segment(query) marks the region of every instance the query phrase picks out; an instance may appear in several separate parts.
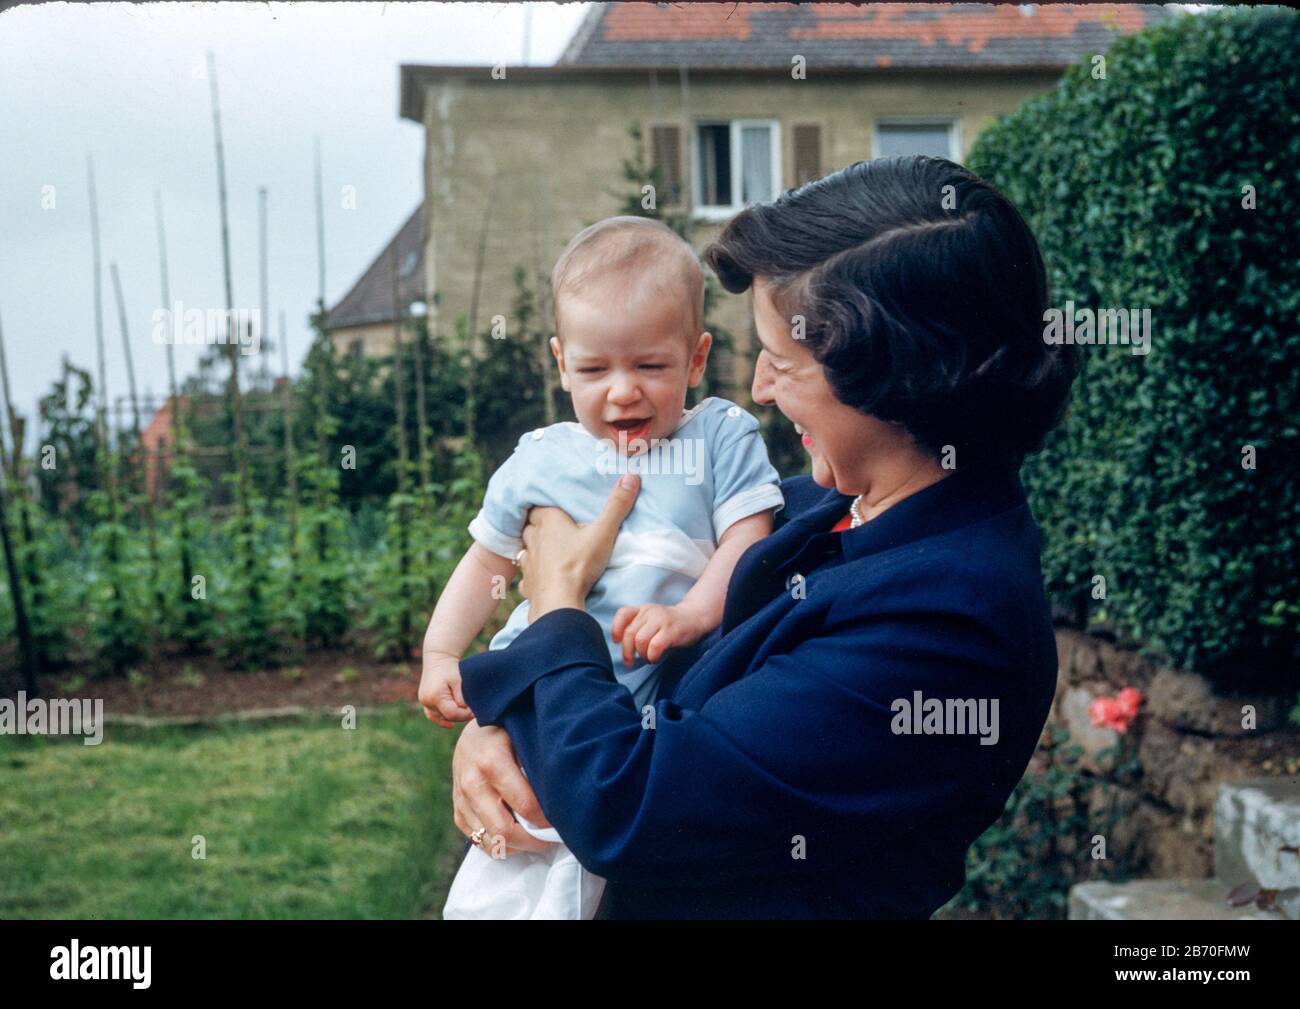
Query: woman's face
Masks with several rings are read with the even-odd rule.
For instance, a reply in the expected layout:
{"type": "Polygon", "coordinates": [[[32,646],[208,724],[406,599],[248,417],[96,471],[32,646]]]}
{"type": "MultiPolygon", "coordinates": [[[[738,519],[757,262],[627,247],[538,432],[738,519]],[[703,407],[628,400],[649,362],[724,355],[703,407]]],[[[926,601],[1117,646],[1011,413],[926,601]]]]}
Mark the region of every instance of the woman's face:
{"type": "Polygon", "coordinates": [[[811,459],[811,474],[817,485],[855,496],[867,490],[867,461],[890,446],[897,436],[891,425],[868,416],[838,400],[810,349],[791,335],[792,325],[772,303],[768,282],[756,277],[753,284],[755,323],[762,348],[758,356],[751,393],[756,404],[775,405],[794,424],[811,459]]]}

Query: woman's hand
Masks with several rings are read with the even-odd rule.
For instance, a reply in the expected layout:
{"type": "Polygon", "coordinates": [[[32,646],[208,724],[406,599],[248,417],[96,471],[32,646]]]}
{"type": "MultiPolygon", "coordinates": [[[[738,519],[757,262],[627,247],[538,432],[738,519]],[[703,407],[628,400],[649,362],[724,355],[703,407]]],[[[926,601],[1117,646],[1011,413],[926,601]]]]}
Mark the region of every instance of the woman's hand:
{"type": "Polygon", "coordinates": [[[617,482],[600,514],[594,522],[580,526],[562,509],[552,506],[531,508],[522,536],[524,548],[519,559],[521,573],[520,592],[529,602],[529,622],[554,609],[569,608],[585,609],[585,599],[608,563],[620,526],[634,505],[640,486],[639,476],[627,473],[617,482]]]}
{"type": "Polygon", "coordinates": [[[481,827],[487,830],[481,842],[490,856],[500,849],[496,839],[503,839],[505,849],[544,851],[551,843],[533,837],[513,818],[512,809],[536,826],[549,827],[533,790],[520,768],[508,735],[502,728],[481,725],[474,719],[468,723],[457,741],[452,758],[452,784],[455,825],[468,837],[481,827]]]}

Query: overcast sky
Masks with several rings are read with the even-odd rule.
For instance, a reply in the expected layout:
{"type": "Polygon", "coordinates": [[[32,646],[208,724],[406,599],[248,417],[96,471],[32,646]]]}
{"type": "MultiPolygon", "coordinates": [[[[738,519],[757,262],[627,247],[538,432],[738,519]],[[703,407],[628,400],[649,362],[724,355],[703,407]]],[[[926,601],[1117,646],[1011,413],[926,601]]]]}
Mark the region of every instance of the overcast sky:
{"type": "MultiPolygon", "coordinates": [[[[404,62],[446,64],[522,63],[525,5],[408,3],[56,4],[14,8],[0,13],[0,312],[16,404],[34,430],[36,403],[59,373],[62,355],[95,374],[94,318],[86,156],[94,155],[103,265],[104,324],[110,397],[125,396],[128,377],[108,263],[119,264],[139,390],[161,397],[168,390],[164,348],[152,342],[152,315],[161,303],[153,192],[161,190],[166,224],[171,296],[188,307],[223,307],[221,248],[209,83],[202,73],[208,48],[216,55],[225,150],[235,307],[258,307],[257,188],[269,188],[269,286],[273,337],[284,309],[294,370],[311,338],[306,320],[317,296],[312,137],[320,136],[323,156],[327,303],[343,295],[422,198],[422,128],[398,116],[398,65],[404,62]],[[355,186],[356,209],[341,208],[343,186],[355,186]]],[[[589,4],[535,4],[533,8],[529,63],[554,63],[589,4]]],[[[187,373],[198,359],[198,348],[178,347],[178,368],[187,373]]]]}

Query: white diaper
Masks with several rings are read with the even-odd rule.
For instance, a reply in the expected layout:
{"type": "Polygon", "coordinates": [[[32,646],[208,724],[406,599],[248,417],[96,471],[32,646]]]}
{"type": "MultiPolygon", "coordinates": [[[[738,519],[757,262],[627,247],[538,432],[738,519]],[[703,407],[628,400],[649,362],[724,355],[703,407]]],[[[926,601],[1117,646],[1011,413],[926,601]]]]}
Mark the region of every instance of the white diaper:
{"type": "Polygon", "coordinates": [[[536,838],[557,843],[540,852],[511,850],[505,859],[493,858],[484,847],[472,846],[453,881],[443,912],[443,920],[581,920],[594,918],[606,881],[584,869],[553,828],[537,827],[516,813],[519,824],[536,838]]]}

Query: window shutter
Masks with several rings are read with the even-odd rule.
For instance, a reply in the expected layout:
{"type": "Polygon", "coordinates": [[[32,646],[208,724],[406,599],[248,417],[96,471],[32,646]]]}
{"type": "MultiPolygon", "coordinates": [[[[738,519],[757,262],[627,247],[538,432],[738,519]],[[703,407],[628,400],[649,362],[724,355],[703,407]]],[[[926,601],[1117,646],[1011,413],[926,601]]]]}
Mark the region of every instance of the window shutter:
{"type": "Polygon", "coordinates": [[[796,186],[821,177],[822,173],[821,162],[821,128],[820,124],[796,124],[793,128],[793,146],[794,182],[796,186]]]}
{"type": "Polygon", "coordinates": [[[669,206],[679,204],[682,199],[682,175],[681,166],[682,156],[681,127],[673,124],[653,125],[650,131],[651,146],[650,155],[651,169],[658,169],[660,191],[657,195],[657,203],[669,206]]]}

